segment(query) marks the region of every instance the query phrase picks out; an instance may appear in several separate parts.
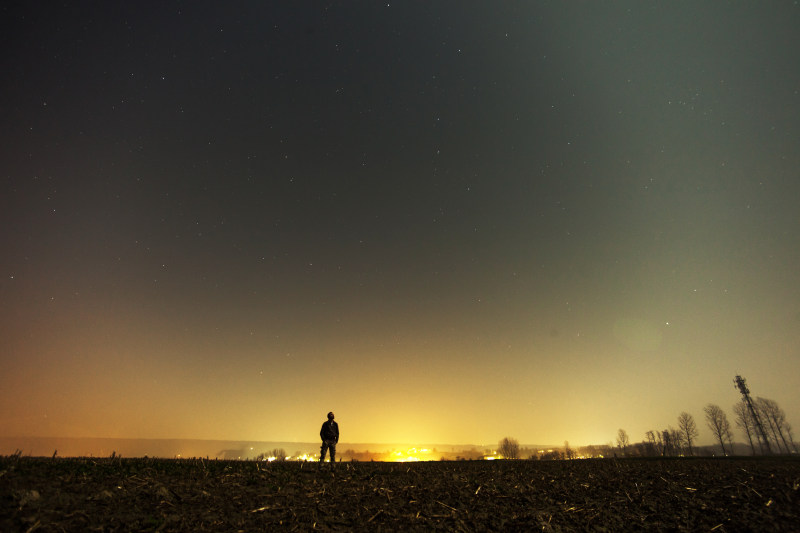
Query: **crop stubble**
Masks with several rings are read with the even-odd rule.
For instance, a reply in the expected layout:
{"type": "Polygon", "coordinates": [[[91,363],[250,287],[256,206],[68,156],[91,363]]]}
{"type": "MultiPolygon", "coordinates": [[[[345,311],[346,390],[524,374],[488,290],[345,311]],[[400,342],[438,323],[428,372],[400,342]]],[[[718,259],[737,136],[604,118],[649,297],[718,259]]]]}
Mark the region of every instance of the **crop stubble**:
{"type": "Polygon", "coordinates": [[[339,463],[334,471],[328,463],[270,463],[197,459],[99,458],[35,458],[14,456],[0,458],[0,531],[192,531],[325,530],[570,531],[671,530],[700,531],[797,531],[800,527],[800,460],[793,458],[680,459],[620,459],[557,461],[467,461],[412,463],[339,463]]]}

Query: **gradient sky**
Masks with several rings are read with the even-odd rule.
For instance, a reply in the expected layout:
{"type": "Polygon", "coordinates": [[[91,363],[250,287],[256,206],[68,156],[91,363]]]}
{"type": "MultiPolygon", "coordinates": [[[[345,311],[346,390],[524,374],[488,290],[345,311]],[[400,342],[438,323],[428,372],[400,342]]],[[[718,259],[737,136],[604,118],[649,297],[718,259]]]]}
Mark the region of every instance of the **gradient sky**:
{"type": "Polygon", "coordinates": [[[606,444],[624,427],[635,442],[648,430],[675,427],[681,410],[695,415],[703,443],[714,441],[703,420],[703,406],[716,402],[728,412],[740,397],[731,380],[740,372],[755,395],[775,399],[800,429],[800,7],[796,2],[385,2],[110,2],[22,3],[1,8],[0,206],[0,434],[11,436],[182,438],[314,441],[326,412],[335,410],[344,442],[495,443],[507,435],[526,443],[606,444]]]}

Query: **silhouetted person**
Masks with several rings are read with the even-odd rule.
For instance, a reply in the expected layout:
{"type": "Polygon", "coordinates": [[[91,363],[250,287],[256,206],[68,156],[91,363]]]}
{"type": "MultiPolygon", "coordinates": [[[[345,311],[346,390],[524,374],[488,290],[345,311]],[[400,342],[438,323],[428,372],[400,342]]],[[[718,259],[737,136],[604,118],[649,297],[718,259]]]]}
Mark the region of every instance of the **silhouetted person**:
{"type": "Polygon", "coordinates": [[[327,416],[328,419],[322,425],[320,432],[320,436],[322,440],[321,450],[320,463],[324,462],[326,451],[330,449],[330,461],[335,467],[335,457],[336,445],[339,439],[339,430],[337,422],[334,421],[334,412],[329,412],[327,416]]]}

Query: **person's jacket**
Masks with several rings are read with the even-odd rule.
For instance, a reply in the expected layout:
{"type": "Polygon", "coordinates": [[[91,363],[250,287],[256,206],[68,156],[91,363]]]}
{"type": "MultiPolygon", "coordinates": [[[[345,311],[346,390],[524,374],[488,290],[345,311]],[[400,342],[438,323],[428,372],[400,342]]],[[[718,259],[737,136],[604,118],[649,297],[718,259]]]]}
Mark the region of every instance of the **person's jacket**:
{"type": "Polygon", "coordinates": [[[333,420],[329,420],[324,422],[320,432],[320,436],[323,441],[333,441],[338,443],[339,437],[339,430],[337,422],[333,420]]]}

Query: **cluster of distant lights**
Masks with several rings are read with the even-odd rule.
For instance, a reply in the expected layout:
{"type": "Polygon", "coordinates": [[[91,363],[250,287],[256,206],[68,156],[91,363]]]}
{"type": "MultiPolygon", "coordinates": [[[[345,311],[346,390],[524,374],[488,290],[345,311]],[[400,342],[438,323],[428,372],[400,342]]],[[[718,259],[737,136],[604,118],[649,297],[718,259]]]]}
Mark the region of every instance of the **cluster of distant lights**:
{"type": "MultiPolygon", "coordinates": [[[[389,462],[411,462],[430,461],[435,459],[431,450],[426,448],[421,449],[411,448],[404,452],[399,450],[390,453],[384,461],[389,462]]],[[[319,460],[318,454],[311,455],[307,454],[296,456],[288,456],[282,459],[288,461],[315,461],[319,460]]],[[[483,460],[501,460],[506,458],[492,450],[492,453],[482,457],[483,460]]],[[[265,457],[262,461],[272,462],[278,460],[278,457],[273,456],[269,457],[265,457]]],[[[589,457],[582,455],[577,455],[575,459],[584,459],[589,457]]],[[[539,450],[538,453],[542,455],[545,451],[550,452],[554,450],[539,450]]],[[[602,458],[604,456],[600,455],[598,457],[602,458]]]]}
{"type": "MultiPolygon", "coordinates": [[[[317,460],[315,456],[305,454],[294,457],[292,456],[288,456],[282,459],[284,460],[289,461],[310,461],[317,460]]],[[[262,460],[269,462],[272,462],[279,459],[275,456],[271,456],[270,457],[266,457],[262,460]]]]}
{"type": "Polygon", "coordinates": [[[424,449],[418,450],[415,448],[410,448],[405,454],[401,451],[392,452],[390,462],[417,462],[421,460],[431,460],[429,459],[421,459],[416,456],[419,455],[425,455],[431,453],[429,449],[424,449]]]}
{"type": "MultiPolygon", "coordinates": [[[[432,457],[433,452],[426,448],[421,449],[411,448],[405,452],[401,451],[392,451],[384,461],[387,462],[410,462],[431,461],[436,459],[432,457]],[[422,454],[422,458],[418,457],[422,454]]],[[[319,454],[304,454],[296,456],[288,456],[281,458],[276,456],[264,457],[261,461],[268,462],[273,462],[278,460],[299,462],[319,460],[319,454]]],[[[482,460],[501,460],[506,458],[492,450],[491,454],[482,456],[482,460]]],[[[573,459],[587,459],[592,457],[582,455],[576,455],[573,459]]],[[[545,451],[553,452],[552,448],[551,450],[539,450],[538,453],[542,455],[545,451]]],[[[595,458],[603,458],[603,455],[596,455],[595,458]]],[[[180,459],[182,457],[179,453],[176,457],[180,459]]]]}
{"type": "MultiPolygon", "coordinates": [[[[401,451],[395,451],[390,453],[386,461],[391,462],[415,462],[433,459],[430,457],[418,457],[432,454],[431,450],[424,448],[423,449],[411,448],[405,452],[401,451]]],[[[307,454],[296,456],[287,456],[281,460],[290,461],[316,461],[320,458],[318,454],[311,455],[307,454]]],[[[275,456],[271,456],[263,458],[263,461],[272,462],[280,459],[275,456]]]]}
{"type": "MultiPolygon", "coordinates": [[[[389,462],[415,462],[429,460],[433,460],[433,458],[423,456],[431,456],[433,452],[429,449],[425,448],[422,449],[412,448],[405,451],[397,451],[391,452],[385,460],[389,462]]],[[[296,456],[287,456],[279,459],[277,456],[264,457],[262,461],[271,462],[278,460],[291,461],[315,461],[319,460],[319,454],[303,454],[296,456]]],[[[497,458],[492,456],[492,459],[497,458]]]]}

